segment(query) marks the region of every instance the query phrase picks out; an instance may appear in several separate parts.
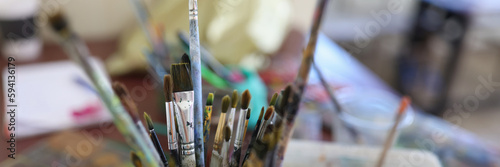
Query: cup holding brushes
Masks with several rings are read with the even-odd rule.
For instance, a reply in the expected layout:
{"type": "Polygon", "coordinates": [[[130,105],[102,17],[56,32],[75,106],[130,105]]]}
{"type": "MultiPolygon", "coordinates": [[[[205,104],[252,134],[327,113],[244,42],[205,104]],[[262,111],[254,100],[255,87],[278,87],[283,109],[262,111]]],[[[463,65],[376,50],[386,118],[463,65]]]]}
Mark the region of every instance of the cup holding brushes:
{"type": "Polygon", "coordinates": [[[192,82],[187,67],[185,63],[181,63],[177,64],[173,64],[171,67],[171,73],[173,84],[173,98],[179,112],[177,113],[180,118],[177,123],[179,127],[179,131],[181,138],[181,162],[182,166],[191,167],[196,165],[195,151],[194,144],[194,112],[193,108],[194,100],[194,94],[192,82]]]}

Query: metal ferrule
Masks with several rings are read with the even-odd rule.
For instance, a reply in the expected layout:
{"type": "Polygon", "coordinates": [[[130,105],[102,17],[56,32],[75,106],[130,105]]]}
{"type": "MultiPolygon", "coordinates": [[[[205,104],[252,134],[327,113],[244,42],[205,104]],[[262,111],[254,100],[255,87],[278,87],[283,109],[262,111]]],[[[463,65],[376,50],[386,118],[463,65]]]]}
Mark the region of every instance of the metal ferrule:
{"type": "Polygon", "coordinates": [[[265,120],[260,130],[257,135],[257,139],[258,139],[260,140],[264,134],[266,130],[268,125],[269,125],[270,120],[265,120]]]}
{"type": "Polygon", "coordinates": [[[198,18],[198,14],[197,1],[195,0],[190,0],[189,3],[189,19],[195,19],[197,20],[198,18]]]}
{"type": "Polygon", "coordinates": [[[235,140],[234,145],[235,149],[237,147],[241,147],[243,141],[244,131],[245,133],[244,127],[244,123],[246,119],[245,118],[248,111],[248,109],[241,109],[240,112],[239,118],[237,126],[235,140]]]}
{"type": "Polygon", "coordinates": [[[195,149],[194,141],[193,143],[181,144],[181,154],[184,155],[189,155],[194,154],[195,150],[194,147],[195,149]]]}
{"type": "Polygon", "coordinates": [[[233,128],[235,115],[236,108],[231,108],[228,118],[228,122],[227,124],[229,127],[231,131],[232,132],[233,132],[233,128]]]}
{"type": "Polygon", "coordinates": [[[225,122],[226,118],[226,113],[221,113],[219,117],[219,121],[218,126],[216,131],[216,135],[214,139],[214,145],[218,145],[222,142],[223,138],[223,135],[222,135],[225,122]]]}
{"type": "Polygon", "coordinates": [[[194,92],[192,91],[185,91],[181,92],[178,92],[174,93],[174,100],[176,108],[176,112],[178,120],[179,132],[181,136],[181,143],[185,144],[190,143],[194,143],[194,112],[193,108],[194,98],[194,92]]]}
{"type": "Polygon", "coordinates": [[[177,137],[177,133],[175,129],[176,125],[175,118],[175,113],[174,115],[175,110],[174,103],[172,102],[165,102],[166,108],[166,114],[165,112],[166,118],[167,132],[168,146],[169,150],[177,150],[177,142],[178,144],[177,137]]]}

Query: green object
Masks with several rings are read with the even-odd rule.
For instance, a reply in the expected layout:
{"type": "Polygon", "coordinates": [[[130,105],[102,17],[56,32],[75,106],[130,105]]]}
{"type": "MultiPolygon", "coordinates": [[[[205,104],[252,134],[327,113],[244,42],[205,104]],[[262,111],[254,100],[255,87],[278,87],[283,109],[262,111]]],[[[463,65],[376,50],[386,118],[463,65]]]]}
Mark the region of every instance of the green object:
{"type": "MultiPolygon", "coordinates": [[[[228,87],[228,83],[223,79],[214,73],[209,69],[206,66],[202,61],[201,68],[201,72],[202,78],[213,86],[220,89],[223,89],[228,87]]],[[[181,45],[186,54],[190,55],[189,54],[189,45],[181,45]]]]}
{"type": "Polygon", "coordinates": [[[204,65],[202,63],[201,70],[202,78],[213,86],[220,89],[227,88],[228,86],[227,82],[220,77],[214,73],[204,65]]]}

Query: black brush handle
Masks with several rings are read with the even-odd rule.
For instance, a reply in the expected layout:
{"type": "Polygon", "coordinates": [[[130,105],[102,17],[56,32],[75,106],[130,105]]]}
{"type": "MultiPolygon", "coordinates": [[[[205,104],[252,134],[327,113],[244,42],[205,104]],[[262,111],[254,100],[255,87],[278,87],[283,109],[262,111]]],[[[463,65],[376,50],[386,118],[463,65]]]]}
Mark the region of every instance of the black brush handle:
{"type": "Polygon", "coordinates": [[[169,166],[169,164],[167,160],[165,155],[158,138],[157,137],[156,133],[153,128],[153,130],[150,130],[150,137],[153,142],[154,145],[161,159],[165,166],[165,167],[169,166]]]}
{"type": "Polygon", "coordinates": [[[241,148],[242,147],[238,148],[233,152],[230,164],[230,167],[238,167],[239,165],[241,154],[241,148]]]}
{"type": "Polygon", "coordinates": [[[248,147],[245,155],[243,159],[243,163],[247,160],[252,148],[254,143],[255,143],[257,135],[261,125],[261,120],[258,120],[255,127],[251,137],[251,141],[248,147]]]}

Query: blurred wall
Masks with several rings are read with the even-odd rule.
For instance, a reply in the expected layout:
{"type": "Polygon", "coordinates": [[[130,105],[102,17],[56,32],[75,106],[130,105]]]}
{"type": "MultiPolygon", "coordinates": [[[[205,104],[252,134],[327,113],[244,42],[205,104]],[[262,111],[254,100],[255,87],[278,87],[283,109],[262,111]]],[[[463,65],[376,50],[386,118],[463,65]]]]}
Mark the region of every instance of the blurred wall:
{"type": "MultiPolygon", "coordinates": [[[[56,9],[60,8],[64,11],[71,23],[71,25],[77,33],[87,40],[107,40],[115,38],[125,29],[134,25],[135,21],[133,10],[128,0],[41,0],[42,2],[40,6],[40,20],[39,24],[42,30],[42,34],[45,39],[51,40],[50,32],[45,25],[46,18],[48,13],[53,13],[56,9]]],[[[150,4],[150,0],[145,1],[150,4]]]]}

